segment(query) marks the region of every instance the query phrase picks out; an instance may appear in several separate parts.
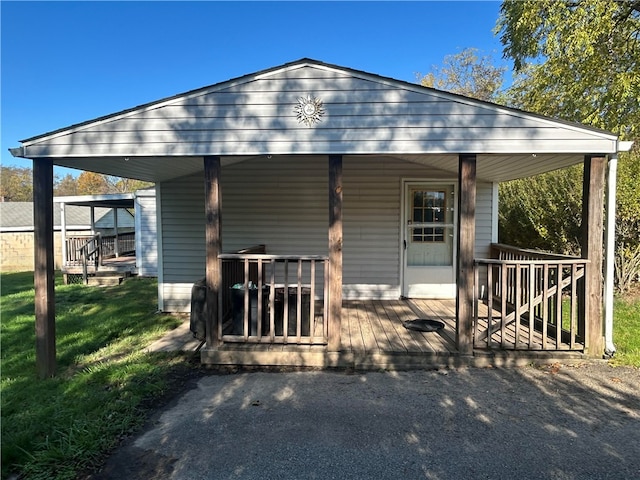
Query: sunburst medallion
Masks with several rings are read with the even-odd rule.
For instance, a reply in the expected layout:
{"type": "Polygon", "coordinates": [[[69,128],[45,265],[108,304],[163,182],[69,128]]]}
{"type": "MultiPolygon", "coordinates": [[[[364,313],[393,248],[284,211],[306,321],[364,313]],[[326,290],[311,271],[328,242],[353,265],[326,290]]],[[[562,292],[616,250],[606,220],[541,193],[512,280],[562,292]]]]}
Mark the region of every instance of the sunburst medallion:
{"type": "Polygon", "coordinates": [[[298,121],[305,124],[309,127],[321,121],[321,118],[324,114],[323,102],[319,99],[308,95],[305,97],[300,97],[294,111],[296,113],[298,121]]]}

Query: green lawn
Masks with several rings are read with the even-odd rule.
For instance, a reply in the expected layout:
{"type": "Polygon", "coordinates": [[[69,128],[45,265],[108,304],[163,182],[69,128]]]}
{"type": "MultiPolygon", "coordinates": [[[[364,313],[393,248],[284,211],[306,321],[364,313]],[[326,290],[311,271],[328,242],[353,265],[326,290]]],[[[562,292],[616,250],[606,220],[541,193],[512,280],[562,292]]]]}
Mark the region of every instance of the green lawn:
{"type": "Polygon", "coordinates": [[[617,351],[611,363],[615,365],[632,365],[640,368],[640,289],[636,289],[636,292],[621,298],[616,298],[614,305],[614,341],[617,351]]]}
{"type": "Polygon", "coordinates": [[[1,274],[1,350],[2,478],[18,473],[29,479],[60,478],[75,478],[77,472],[87,468],[144,421],[144,406],[165,391],[169,374],[185,367],[186,363],[183,357],[143,353],[143,349],[169,329],[179,325],[180,319],[168,315],[156,314],[157,282],[151,279],[133,278],[116,287],[92,287],[80,285],[63,285],[57,277],[56,301],[57,378],[37,380],[35,361],[34,304],[33,272],[1,274]]]}

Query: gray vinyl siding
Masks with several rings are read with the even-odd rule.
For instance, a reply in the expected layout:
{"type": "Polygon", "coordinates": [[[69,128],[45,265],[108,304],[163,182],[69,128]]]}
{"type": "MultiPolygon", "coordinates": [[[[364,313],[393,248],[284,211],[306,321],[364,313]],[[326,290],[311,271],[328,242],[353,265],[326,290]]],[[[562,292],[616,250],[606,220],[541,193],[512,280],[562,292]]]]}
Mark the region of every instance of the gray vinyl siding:
{"type": "MultiPolygon", "coordinates": [[[[267,157],[242,162],[222,168],[222,219],[223,251],[229,252],[257,244],[265,244],[269,254],[327,255],[328,197],[328,162],[326,157],[267,157]]],[[[389,158],[345,158],[343,166],[343,281],[346,298],[397,298],[400,294],[400,230],[402,179],[445,179],[456,182],[450,174],[420,165],[389,158]]],[[[162,184],[161,208],[162,214],[163,282],[161,293],[166,311],[186,311],[189,307],[191,283],[205,276],[204,178],[200,173],[162,184]]],[[[491,184],[479,183],[478,190],[476,253],[484,255],[491,240],[491,184]]]]}
{"type": "Polygon", "coordinates": [[[493,219],[492,215],[494,189],[492,183],[478,182],[476,186],[476,237],[474,253],[475,258],[489,258],[490,248],[493,237],[492,232],[493,219]]]}
{"type": "Polygon", "coordinates": [[[294,154],[379,154],[468,152],[487,153],[556,153],[582,151],[605,152],[616,150],[616,140],[611,135],[564,124],[406,83],[324,66],[303,64],[214,86],[47,136],[25,141],[26,156],[72,157],[109,155],[142,156],[294,154]],[[323,101],[324,113],[320,122],[312,127],[299,123],[294,110],[300,98],[310,95],[323,101]]]}
{"type": "Polygon", "coordinates": [[[135,203],[136,237],[136,257],[138,272],[139,276],[147,276],[154,277],[158,275],[158,258],[157,237],[158,233],[157,228],[156,201],[155,189],[147,191],[142,191],[136,192],[135,203]]]}

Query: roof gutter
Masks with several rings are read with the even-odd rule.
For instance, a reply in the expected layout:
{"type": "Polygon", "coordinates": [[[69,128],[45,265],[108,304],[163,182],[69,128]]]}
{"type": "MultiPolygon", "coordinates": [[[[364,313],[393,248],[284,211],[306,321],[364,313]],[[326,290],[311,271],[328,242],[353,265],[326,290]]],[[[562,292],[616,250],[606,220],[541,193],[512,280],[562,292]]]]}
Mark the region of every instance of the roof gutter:
{"type": "Polygon", "coordinates": [[[10,148],[9,147],[9,151],[13,157],[20,158],[26,158],[26,150],[24,146],[20,146],[22,147],[10,148]]]}
{"type": "Polygon", "coordinates": [[[633,141],[619,141],[618,144],[618,152],[626,152],[630,151],[634,143],[633,141]]]}

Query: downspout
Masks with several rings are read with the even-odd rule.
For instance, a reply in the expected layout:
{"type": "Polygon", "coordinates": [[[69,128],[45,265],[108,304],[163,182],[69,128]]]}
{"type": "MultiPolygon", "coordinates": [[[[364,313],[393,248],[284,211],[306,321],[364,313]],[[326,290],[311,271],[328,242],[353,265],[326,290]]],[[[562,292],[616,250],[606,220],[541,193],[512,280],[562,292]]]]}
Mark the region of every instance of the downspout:
{"type": "Polygon", "coordinates": [[[613,342],[613,308],[614,286],[615,241],[615,214],[617,171],[617,164],[618,158],[617,153],[610,156],[608,164],[606,212],[605,263],[604,307],[605,332],[605,356],[611,357],[616,353],[616,348],[613,342]]]}
{"type": "MultiPolygon", "coordinates": [[[[618,153],[611,154],[608,164],[607,186],[606,219],[605,260],[604,316],[605,350],[605,356],[611,357],[616,353],[616,348],[613,342],[613,317],[614,309],[613,305],[614,291],[615,245],[615,212],[616,194],[618,153]]],[[[618,141],[617,148],[617,152],[629,152],[634,144],[634,141],[618,141]]]]}

